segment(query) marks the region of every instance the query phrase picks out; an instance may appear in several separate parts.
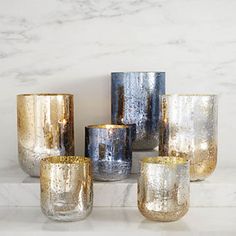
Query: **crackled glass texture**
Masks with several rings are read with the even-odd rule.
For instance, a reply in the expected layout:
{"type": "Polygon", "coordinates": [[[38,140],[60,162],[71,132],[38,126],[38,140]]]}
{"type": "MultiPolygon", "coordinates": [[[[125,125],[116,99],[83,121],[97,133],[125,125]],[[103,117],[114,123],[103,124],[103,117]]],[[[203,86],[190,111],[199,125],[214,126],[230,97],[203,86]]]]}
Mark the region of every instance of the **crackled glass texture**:
{"type": "Polygon", "coordinates": [[[144,158],[141,162],[141,167],[140,176],[138,182],[138,207],[142,215],[151,220],[160,221],[175,221],[179,219],[184,216],[187,212],[189,208],[189,185],[190,181],[189,170],[189,161],[183,158],[177,157],[151,157],[149,158],[144,158]]]}
{"type": "Polygon", "coordinates": [[[187,156],[190,160],[190,171],[191,181],[203,180],[209,176],[215,170],[217,161],[217,121],[218,117],[217,104],[217,95],[163,95],[161,99],[161,120],[162,120],[160,132],[160,147],[159,145],[160,155],[187,156]]]}
{"type": "Polygon", "coordinates": [[[85,218],[91,213],[93,204],[93,181],[91,165],[91,161],[89,158],[70,156],[60,156],[56,157],[50,157],[42,159],[40,165],[40,175],[41,197],[41,207],[42,211],[48,218],[59,221],[74,221],[81,220],[85,218]]]}
{"type": "Polygon", "coordinates": [[[18,135],[18,157],[21,168],[27,173],[32,176],[39,176],[39,167],[40,161],[43,157],[63,155],[65,156],[74,155],[74,141],[73,118],[73,95],[67,94],[23,94],[17,96],[17,113],[18,135]]]}
{"type": "Polygon", "coordinates": [[[91,157],[93,164],[93,171],[94,179],[102,181],[114,181],[123,179],[128,177],[131,171],[132,159],[132,128],[128,126],[120,125],[90,125],[85,128],[85,156],[91,157]]]}
{"type": "Polygon", "coordinates": [[[158,147],[159,133],[159,95],[165,94],[165,72],[115,72],[111,74],[112,79],[111,84],[112,112],[112,123],[117,124],[123,124],[136,125],[136,138],[133,144],[133,150],[149,150],[158,147]]]}

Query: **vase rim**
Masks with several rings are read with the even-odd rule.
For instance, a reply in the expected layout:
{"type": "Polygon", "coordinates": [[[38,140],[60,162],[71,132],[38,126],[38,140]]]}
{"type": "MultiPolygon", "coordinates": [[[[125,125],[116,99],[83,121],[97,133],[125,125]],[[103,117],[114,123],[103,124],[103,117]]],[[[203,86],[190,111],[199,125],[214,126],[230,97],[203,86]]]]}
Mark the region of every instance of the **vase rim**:
{"type": "Polygon", "coordinates": [[[193,94],[189,93],[191,94],[183,94],[185,93],[181,94],[174,93],[172,94],[165,94],[159,95],[164,97],[167,96],[165,97],[176,96],[180,96],[185,97],[183,96],[190,97],[196,97],[207,96],[216,97],[219,95],[215,94],[207,94],[201,93],[203,94],[199,93],[195,93],[197,94],[191,93],[193,94]]]}
{"type": "Polygon", "coordinates": [[[122,129],[126,128],[130,128],[129,127],[128,125],[116,124],[97,124],[93,125],[87,125],[86,128],[93,129],[117,129],[124,128],[122,129]]]}
{"type": "Polygon", "coordinates": [[[42,164],[60,164],[89,164],[91,163],[91,159],[89,157],[79,156],[51,156],[44,158],[39,162],[42,164]]]}
{"type": "Polygon", "coordinates": [[[118,71],[113,71],[115,72],[111,72],[111,74],[118,74],[122,73],[126,74],[133,73],[165,73],[163,74],[167,73],[163,71],[128,71],[124,72],[118,71]]]}
{"type": "Polygon", "coordinates": [[[158,156],[154,157],[144,157],[140,162],[145,165],[145,164],[149,165],[149,164],[153,165],[168,166],[185,165],[187,164],[187,166],[190,162],[189,158],[188,158],[184,156],[158,156]]]}
{"type": "Polygon", "coordinates": [[[65,93],[27,93],[23,94],[18,94],[17,96],[21,97],[20,96],[24,97],[31,96],[73,96],[73,94],[65,93]]]}

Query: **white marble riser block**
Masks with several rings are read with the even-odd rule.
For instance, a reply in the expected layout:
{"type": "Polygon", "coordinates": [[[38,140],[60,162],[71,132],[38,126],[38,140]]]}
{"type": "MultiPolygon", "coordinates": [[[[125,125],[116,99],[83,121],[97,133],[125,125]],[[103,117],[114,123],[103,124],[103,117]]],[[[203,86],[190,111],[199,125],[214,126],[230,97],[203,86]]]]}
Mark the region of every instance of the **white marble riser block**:
{"type": "MultiPolygon", "coordinates": [[[[191,207],[229,207],[233,206],[236,207],[236,174],[234,168],[230,169],[220,169],[205,181],[191,183],[191,207]]],[[[125,180],[116,182],[94,182],[94,206],[119,207],[121,206],[126,207],[137,207],[137,175],[132,175],[131,177],[125,180]]],[[[0,206],[40,206],[40,194],[39,179],[27,177],[20,177],[8,182],[6,179],[0,179],[0,206]]]]}

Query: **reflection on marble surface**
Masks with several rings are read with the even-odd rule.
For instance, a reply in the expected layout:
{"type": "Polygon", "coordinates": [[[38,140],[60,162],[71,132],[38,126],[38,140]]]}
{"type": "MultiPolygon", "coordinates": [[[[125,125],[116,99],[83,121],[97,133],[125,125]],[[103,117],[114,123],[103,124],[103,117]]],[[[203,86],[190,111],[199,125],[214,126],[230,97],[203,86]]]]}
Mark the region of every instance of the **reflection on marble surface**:
{"type": "Polygon", "coordinates": [[[32,1],[28,0],[0,0],[0,79],[1,87],[0,106],[1,112],[0,125],[1,133],[0,138],[1,158],[6,160],[6,167],[13,162],[17,163],[16,155],[17,151],[16,132],[15,94],[27,92],[66,92],[75,94],[75,120],[80,120],[76,124],[75,142],[79,145],[75,154],[83,154],[84,126],[94,123],[110,122],[110,93],[109,76],[111,71],[158,70],[167,71],[167,81],[168,93],[209,93],[220,94],[219,116],[219,166],[230,166],[235,165],[236,159],[231,157],[236,150],[232,136],[236,129],[236,36],[236,0],[228,0],[226,5],[225,0],[214,1],[210,0],[181,0],[177,1],[157,0],[134,1],[136,0],[118,1],[51,0],[43,2],[39,0],[32,1]]]}

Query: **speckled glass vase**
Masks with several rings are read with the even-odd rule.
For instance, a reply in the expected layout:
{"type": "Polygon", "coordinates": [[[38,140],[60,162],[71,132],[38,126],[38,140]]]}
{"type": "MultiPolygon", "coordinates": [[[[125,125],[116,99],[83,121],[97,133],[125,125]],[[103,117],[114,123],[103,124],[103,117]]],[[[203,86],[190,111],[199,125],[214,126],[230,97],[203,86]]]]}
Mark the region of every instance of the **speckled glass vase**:
{"type": "Polygon", "coordinates": [[[93,204],[93,182],[91,164],[91,159],[83,157],[67,156],[59,156],[57,157],[50,157],[42,159],[40,165],[40,175],[41,197],[41,207],[42,211],[48,218],[59,221],[74,221],[81,220],[85,218],[91,213],[93,204]]]}
{"type": "Polygon", "coordinates": [[[67,94],[23,94],[17,96],[17,114],[18,136],[18,157],[21,168],[27,173],[32,176],[39,176],[39,165],[40,161],[43,157],[59,155],[74,155],[74,138],[73,95],[67,94]]]}
{"type": "Polygon", "coordinates": [[[121,125],[90,125],[85,128],[85,156],[91,157],[93,164],[93,171],[94,179],[102,181],[115,181],[123,179],[128,177],[131,171],[132,159],[132,130],[129,126],[121,125]]]}
{"type": "Polygon", "coordinates": [[[133,150],[150,150],[158,147],[159,131],[159,120],[160,116],[159,111],[159,95],[165,94],[165,72],[115,72],[111,74],[111,80],[112,116],[112,123],[117,124],[136,124],[136,138],[133,144],[133,150]]]}
{"type": "Polygon", "coordinates": [[[189,187],[190,183],[189,170],[189,161],[184,158],[176,157],[152,157],[148,158],[144,158],[141,162],[141,169],[140,176],[138,182],[138,207],[141,213],[147,218],[151,220],[160,221],[175,221],[179,219],[184,216],[187,212],[189,207],[189,187]]]}
{"type": "Polygon", "coordinates": [[[159,145],[160,155],[187,156],[190,160],[190,171],[191,181],[203,180],[209,176],[215,169],[217,161],[217,122],[218,116],[217,95],[163,95],[161,99],[161,117],[162,123],[160,133],[160,147],[159,145]]]}

